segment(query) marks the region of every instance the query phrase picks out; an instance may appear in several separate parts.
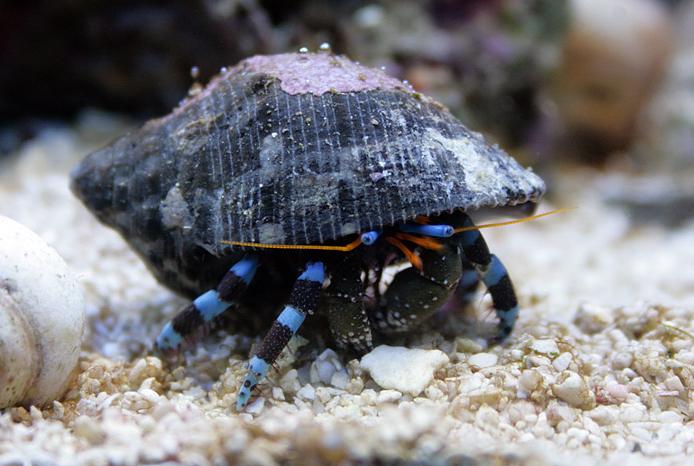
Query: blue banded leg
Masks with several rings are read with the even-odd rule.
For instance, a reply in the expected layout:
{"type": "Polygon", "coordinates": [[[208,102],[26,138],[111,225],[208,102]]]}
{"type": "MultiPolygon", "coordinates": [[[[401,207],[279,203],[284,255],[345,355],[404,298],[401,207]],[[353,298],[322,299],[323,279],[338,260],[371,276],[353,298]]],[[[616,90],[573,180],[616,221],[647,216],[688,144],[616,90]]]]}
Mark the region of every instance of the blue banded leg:
{"type": "Polygon", "coordinates": [[[255,387],[266,375],[270,366],[277,358],[292,337],[297,331],[305,319],[307,314],[312,315],[317,309],[321,290],[324,279],[324,265],[320,262],[308,263],[305,271],[299,276],[292,289],[289,301],[273,324],[263,340],[257,353],[251,360],[249,364],[249,370],[238,393],[236,407],[240,411],[247,403],[250,398],[251,392],[255,387]]]}
{"type": "Polygon", "coordinates": [[[475,268],[472,263],[463,257],[462,260],[462,267],[463,269],[461,277],[456,288],[455,293],[451,301],[451,305],[458,309],[462,309],[466,306],[473,300],[479,286],[480,278],[475,268]]]}
{"type": "Polygon", "coordinates": [[[225,311],[246,289],[254,277],[258,264],[258,259],[254,256],[249,256],[234,264],[220,282],[216,290],[210,290],[198,297],[182,311],[170,322],[165,325],[156,340],[156,347],[162,351],[175,350],[180,346],[184,339],[225,311]]]}
{"type": "MultiPolygon", "coordinates": [[[[490,253],[487,244],[479,230],[470,230],[459,234],[459,242],[465,258],[475,267],[480,279],[486,286],[491,296],[496,314],[499,320],[497,333],[493,338],[497,343],[506,339],[512,331],[518,316],[519,310],[518,303],[513,285],[505,267],[497,257],[490,253]]],[[[454,226],[472,226],[474,222],[465,214],[460,224],[454,226]]]]}
{"type": "Polygon", "coordinates": [[[363,303],[364,284],[361,278],[361,269],[362,263],[360,255],[352,254],[334,267],[334,271],[331,275],[331,283],[324,293],[325,298],[321,302],[321,306],[327,316],[331,333],[338,346],[362,354],[371,350],[373,346],[371,325],[363,303]]]}
{"type": "Polygon", "coordinates": [[[444,242],[441,251],[422,250],[420,256],[422,263],[422,272],[412,267],[403,270],[396,274],[384,296],[385,305],[374,315],[374,322],[377,329],[383,333],[397,333],[409,331],[420,324],[443,306],[453,291],[453,287],[457,285],[462,272],[462,264],[459,249],[455,243],[444,242]]]}

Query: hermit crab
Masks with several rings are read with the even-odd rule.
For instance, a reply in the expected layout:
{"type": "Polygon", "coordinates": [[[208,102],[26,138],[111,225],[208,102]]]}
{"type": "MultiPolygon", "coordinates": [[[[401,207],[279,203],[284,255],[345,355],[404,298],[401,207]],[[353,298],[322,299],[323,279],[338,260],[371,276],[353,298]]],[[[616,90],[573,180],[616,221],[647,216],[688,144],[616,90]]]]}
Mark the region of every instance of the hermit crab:
{"type": "Polygon", "coordinates": [[[189,334],[227,311],[252,315],[264,301],[286,302],[249,364],[249,371],[237,397],[237,408],[245,406],[254,388],[307,317],[322,314],[337,345],[363,354],[381,335],[412,330],[452,300],[464,300],[482,281],[490,293],[499,322],[494,341],[503,341],[512,331],[519,307],[510,278],[501,262],[492,254],[466,212],[502,207],[534,205],[546,189],[542,180],[478,134],[468,130],[441,105],[384,73],[328,52],[302,52],[249,58],[222,72],[203,89],[188,97],[169,115],[151,122],[87,157],[72,173],[72,189],[98,218],[121,233],[161,282],[178,292],[197,298],[164,327],[155,344],[162,350],[176,349],[189,334]],[[409,261],[413,265],[397,273],[385,291],[379,289],[384,268],[409,261]]]}

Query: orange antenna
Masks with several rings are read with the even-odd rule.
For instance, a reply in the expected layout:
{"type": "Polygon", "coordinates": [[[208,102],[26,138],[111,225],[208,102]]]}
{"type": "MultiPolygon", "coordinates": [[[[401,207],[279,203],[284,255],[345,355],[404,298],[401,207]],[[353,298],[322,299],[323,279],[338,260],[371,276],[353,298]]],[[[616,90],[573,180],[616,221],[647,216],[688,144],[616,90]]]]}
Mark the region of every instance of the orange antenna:
{"type": "Polygon", "coordinates": [[[456,228],[454,233],[459,233],[467,231],[478,230],[497,227],[506,226],[522,223],[542,218],[548,216],[574,210],[574,208],[560,208],[547,212],[543,213],[520,219],[509,221],[503,222],[469,226],[456,228]]]}
{"type": "Polygon", "coordinates": [[[359,235],[354,241],[344,246],[318,245],[303,245],[281,244],[272,244],[248,242],[230,241],[224,240],[220,243],[236,246],[269,249],[294,250],[312,250],[335,251],[348,252],[353,250],[359,246],[362,242],[361,238],[359,235]]]}
{"type": "Polygon", "coordinates": [[[400,232],[395,233],[395,237],[399,239],[409,241],[427,249],[434,250],[441,250],[444,245],[433,239],[425,237],[420,237],[416,236],[406,233],[400,232]]]}
{"type": "MultiPolygon", "coordinates": [[[[348,252],[354,250],[362,244],[361,236],[358,236],[355,240],[348,244],[343,246],[323,245],[309,245],[275,244],[259,243],[222,240],[221,243],[234,246],[266,249],[289,250],[308,250],[331,251],[348,252]]],[[[521,219],[511,221],[465,227],[455,228],[455,233],[473,230],[511,225],[521,223],[572,210],[574,208],[562,208],[528,217],[521,219]]],[[[428,249],[440,249],[441,245],[436,241],[418,237],[404,233],[399,232],[395,235],[401,239],[412,242],[428,249]]],[[[421,268],[421,261],[418,256],[411,251],[399,240],[393,237],[385,237],[386,240],[400,249],[415,267],[421,268]]],[[[429,221],[424,217],[418,217],[419,222],[429,221]]]]}
{"type": "Polygon", "coordinates": [[[389,236],[385,238],[386,241],[395,246],[404,254],[409,262],[417,269],[421,272],[423,270],[423,266],[421,258],[412,251],[403,243],[397,238],[389,236]]]}

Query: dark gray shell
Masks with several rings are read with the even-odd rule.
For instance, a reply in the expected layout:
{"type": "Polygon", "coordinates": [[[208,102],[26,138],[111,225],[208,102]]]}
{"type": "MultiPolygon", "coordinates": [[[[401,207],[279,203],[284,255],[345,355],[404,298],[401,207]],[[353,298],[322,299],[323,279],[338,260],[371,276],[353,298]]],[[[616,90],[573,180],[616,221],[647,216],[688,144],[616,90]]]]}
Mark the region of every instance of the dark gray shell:
{"type": "Polygon", "coordinates": [[[101,221],[119,230],[163,281],[176,288],[191,288],[173,276],[182,270],[193,277],[209,257],[222,257],[230,252],[221,240],[297,244],[320,243],[358,232],[445,211],[514,205],[537,200],[544,192],[544,182],[497,147],[489,146],[480,135],[469,131],[441,105],[417,93],[383,73],[330,54],[287,54],[251,57],[217,77],[202,91],[185,101],[169,115],[151,122],[87,157],[73,172],[72,189],[101,221]]]}

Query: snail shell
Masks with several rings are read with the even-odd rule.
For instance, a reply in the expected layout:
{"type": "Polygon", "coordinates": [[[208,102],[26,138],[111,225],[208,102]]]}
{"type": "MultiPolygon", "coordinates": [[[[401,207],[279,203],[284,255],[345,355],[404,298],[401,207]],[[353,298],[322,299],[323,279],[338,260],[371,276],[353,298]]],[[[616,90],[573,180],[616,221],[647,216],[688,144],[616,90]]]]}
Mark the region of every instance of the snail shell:
{"type": "Polygon", "coordinates": [[[61,396],[65,391],[76,368],[85,326],[84,302],[81,290],[74,276],[60,256],[38,236],[27,228],[8,218],[0,216],[0,408],[20,404],[42,405],[61,396]]]}
{"type": "Polygon", "coordinates": [[[447,109],[379,70],[365,67],[341,56],[324,53],[301,53],[251,57],[224,71],[167,116],[153,121],[87,157],[72,173],[72,190],[101,221],[117,229],[149,266],[158,279],[171,288],[192,297],[215,285],[238,253],[223,240],[280,244],[319,244],[426,215],[459,210],[469,211],[538,202],[545,190],[544,182],[501,150],[462,125],[447,109]]]}

